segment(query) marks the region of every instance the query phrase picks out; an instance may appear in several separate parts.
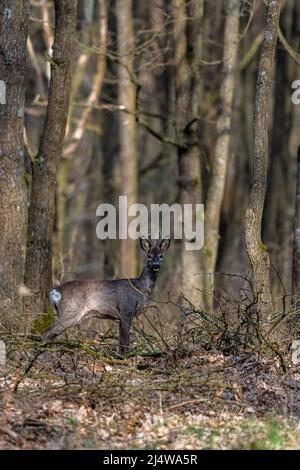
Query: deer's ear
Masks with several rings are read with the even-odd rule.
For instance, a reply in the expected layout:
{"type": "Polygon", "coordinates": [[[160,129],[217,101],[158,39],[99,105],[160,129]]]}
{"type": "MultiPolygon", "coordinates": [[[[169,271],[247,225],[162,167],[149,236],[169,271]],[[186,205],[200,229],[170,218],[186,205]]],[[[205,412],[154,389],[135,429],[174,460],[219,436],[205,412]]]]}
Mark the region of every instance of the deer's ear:
{"type": "Polygon", "coordinates": [[[163,252],[167,250],[169,248],[171,240],[169,239],[171,238],[165,238],[167,239],[163,239],[160,243],[159,246],[161,251],[163,252]]]}
{"type": "Polygon", "coordinates": [[[142,249],[143,250],[147,252],[150,251],[151,247],[151,245],[150,241],[145,238],[142,238],[141,236],[140,241],[140,245],[142,249]]]}

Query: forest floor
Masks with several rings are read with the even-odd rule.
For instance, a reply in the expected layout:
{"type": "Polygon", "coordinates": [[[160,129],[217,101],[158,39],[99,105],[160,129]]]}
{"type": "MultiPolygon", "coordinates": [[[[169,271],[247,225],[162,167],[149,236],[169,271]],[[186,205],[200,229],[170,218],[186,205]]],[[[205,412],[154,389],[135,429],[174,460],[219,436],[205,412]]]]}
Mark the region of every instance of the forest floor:
{"type": "Polygon", "coordinates": [[[254,354],[230,355],[201,349],[188,352],[166,352],[159,357],[136,356],[123,360],[109,357],[93,358],[88,354],[72,352],[44,352],[34,361],[28,359],[26,375],[24,361],[21,368],[10,369],[0,380],[0,449],[227,449],[300,449],[300,367],[292,366],[284,373],[275,359],[254,354]]]}

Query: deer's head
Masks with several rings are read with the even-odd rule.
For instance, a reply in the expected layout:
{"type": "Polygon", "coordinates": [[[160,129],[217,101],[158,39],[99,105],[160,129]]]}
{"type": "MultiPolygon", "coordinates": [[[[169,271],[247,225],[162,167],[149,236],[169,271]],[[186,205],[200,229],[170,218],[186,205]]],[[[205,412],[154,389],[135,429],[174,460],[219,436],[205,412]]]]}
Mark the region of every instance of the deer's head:
{"type": "Polygon", "coordinates": [[[143,250],[147,253],[147,265],[150,269],[156,273],[158,273],[162,264],[164,256],[164,252],[169,248],[170,244],[170,238],[153,240],[149,238],[148,239],[144,238],[140,238],[140,245],[143,250]]]}

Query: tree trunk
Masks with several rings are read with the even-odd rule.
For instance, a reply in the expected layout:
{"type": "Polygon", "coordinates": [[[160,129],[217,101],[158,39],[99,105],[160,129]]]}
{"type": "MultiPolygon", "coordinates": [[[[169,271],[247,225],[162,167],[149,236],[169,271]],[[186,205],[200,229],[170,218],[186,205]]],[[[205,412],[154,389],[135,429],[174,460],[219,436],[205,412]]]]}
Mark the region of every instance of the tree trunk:
{"type": "Polygon", "coordinates": [[[33,165],[31,201],[29,211],[29,223],[27,237],[27,250],[25,282],[28,287],[40,291],[38,295],[31,297],[26,309],[35,312],[43,312],[47,310],[48,302],[48,293],[52,283],[52,235],[55,210],[55,192],[57,168],[65,136],[71,88],[72,66],[73,51],[75,42],[75,32],[77,8],[77,0],[55,0],[55,36],[53,50],[53,55],[51,59],[51,78],[47,111],[40,148],[33,165]]]}
{"type": "Polygon", "coordinates": [[[88,186],[85,201],[85,213],[87,217],[83,225],[83,243],[82,252],[84,260],[89,276],[96,277],[103,279],[104,275],[104,241],[97,238],[96,233],[96,220],[95,215],[97,207],[103,199],[102,195],[103,181],[102,169],[103,157],[102,152],[97,139],[94,137],[92,141],[93,146],[90,164],[87,173],[88,186]]]}
{"type": "MultiPolygon", "coordinates": [[[[173,0],[174,25],[173,29],[174,41],[174,64],[176,107],[177,113],[175,117],[177,136],[180,145],[178,149],[178,169],[179,199],[182,209],[184,204],[192,204],[195,216],[195,204],[202,204],[202,193],[199,136],[199,128],[200,106],[202,95],[202,83],[200,75],[200,61],[202,54],[202,35],[203,1],[195,0],[188,2],[184,0],[173,0]]],[[[202,287],[200,255],[198,250],[186,250],[183,239],[180,245],[180,260],[179,264],[180,288],[183,296],[194,305],[198,307],[202,304],[202,287]]]]}
{"type": "Polygon", "coordinates": [[[95,227],[96,221],[95,213],[102,193],[102,152],[99,137],[102,133],[102,116],[93,109],[101,95],[106,66],[106,54],[108,15],[106,5],[106,0],[97,0],[98,6],[98,15],[96,9],[92,8],[94,1],[90,1],[81,6],[80,28],[79,39],[91,50],[98,47],[98,52],[93,63],[89,65],[89,54],[85,51],[78,54],[77,62],[74,68],[71,101],[69,109],[69,118],[70,128],[58,169],[56,199],[56,252],[55,261],[57,273],[64,272],[63,280],[74,278],[73,267],[80,272],[82,277],[90,276],[96,272],[102,272],[103,247],[101,241],[97,239],[95,227]],[[80,98],[80,93],[82,85],[88,83],[89,88],[85,99],[86,107],[78,112],[76,103],[80,98]],[[75,259],[70,259],[70,248],[73,244],[75,259]],[[79,199],[83,200],[86,207],[82,210],[82,204],[78,204],[79,199]],[[101,264],[96,270],[96,264],[101,259],[101,264]],[[66,221],[71,220],[75,222],[66,225],[66,221]],[[78,223],[82,218],[85,211],[84,221],[78,223]],[[80,206],[81,212],[76,212],[80,206]],[[74,191],[69,190],[73,185],[74,191]],[[93,264],[89,264],[93,258],[93,264]]]}
{"type": "Polygon", "coordinates": [[[230,132],[232,117],[232,107],[234,92],[236,67],[239,37],[240,5],[240,0],[228,0],[224,39],[223,66],[223,78],[221,88],[221,109],[217,123],[217,139],[211,179],[208,190],[206,202],[205,219],[205,244],[203,252],[203,264],[205,275],[205,300],[206,308],[210,309],[213,305],[214,282],[214,275],[218,251],[219,241],[219,231],[220,215],[224,192],[226,177],[230,144],[230,132]]]}
{"type": "Polygon", "coordinates": [[[261,239],[262,218],[266,193],[267,175],[269,159],[268,156],[268,137],[269,105],[272,88],[272,72],[277,41],[279,19],[280,13],[280,0],[269,1],[267,13],[266,28],[259,64],[256,92],[256,98],[254,124],[254,152],[252,181],[250,193],[250,198],[245,220],[245,239],[247,251],[252,266],[253,276],[253,287],[254,295],[261,313],[265,316],[269,313],[273,305],[270,281],[270,260],[268,252],[261,239]]]}
{"type": "MultiPolygon", "coordinates": [[[[274,98],[275,102],[272,125],[270,165],[268,177],[268,185],[263,218],[263,234],[273,263],[277,270],[271,273],[271,280],[273,295],[278,298],[283,295],[281,281],[287,292],[291,291],[291,270],[292,248],[293,216],[293,209],[294,193],[292,184],[294,168],[291,162],[293,158],[289,144],[289,138],[292,126],[292,111],[290,89],[286,84],[293,82],[297,72],[294,65],[285,49],[279,45],[277,53],[277,59],[274,68],[274,98]]],[[[292,44],[292,22],[295,12],[292,0],[285,7],[281,14],[280,21],[281,28],[288,41],[292,44]]]]}
{"type": "MultiPolygon", "coordinates": [[[[137,194],[138,190],[137,181],[137,160],[136,137],[136,121],[133,113],[136,111],[136,86],[134,82],[134,39],[132,5],[132,0],[117,0],[116,5],[117,27],[117,36],[119,60],[118,73],[118,93],[119,105],[123,106],[128,112],[120,113],[119,129],[120,141],[120,195],[127,196],[128,207],[132,204],[137,202],[137,194]]],[[[136,245],[135,241],[128,239],[120,240],[119,272],[118,275],[124,277],[134,276],[137,272],[137,262],[136,245]]]]}
{"type": "Polygon", "coordinates": [[[29,2],[26,0],[21,3],[13,0],[3,0],[1,4],[0,21],[0,80],[5,83],[6,91],[5,100],[1,100],[0,109],[0,209],[1,224],[0,237],[0,311],[1,323],[6,315],[8,324],[13,323],[22,315],[22,305],[19,293],[19,287],[23,284],[26,246],[27,200],[27,191],[26,182],[28,178],[26,167],[26,156],[23,139],[25,90],[26,52],[26,46],[28,30],[29,2]]]}
{"type": "Polygon", "coordinates": [[[297,163],[297,180],[296,193],[295,214],[294,237],[293,260],[292,285],[292,290],[295,296],[296,302],[295,306],[298,311],[300,308],[300,147],[298,148],[297,163]]]}

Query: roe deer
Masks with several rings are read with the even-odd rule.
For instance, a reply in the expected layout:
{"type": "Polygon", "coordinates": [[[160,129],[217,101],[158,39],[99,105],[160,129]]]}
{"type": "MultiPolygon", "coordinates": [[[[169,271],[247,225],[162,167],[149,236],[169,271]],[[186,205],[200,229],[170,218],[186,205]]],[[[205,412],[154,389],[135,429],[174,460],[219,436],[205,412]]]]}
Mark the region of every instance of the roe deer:
{"type": "Polygon", "coordinates": [[[51,290],[50,299],[58,314],[58,319],[42,335],[44,340],[48,340],[59,334],[69,327],[77,324],[89,313],[95,313],[103,318],[119,320],[120,325],[119,351],[121,355],[128,350],[130,338],[130,330],[133,318],[138,313],[147,307],[155,286],[156,281],[163,259],[163,254],[170,246],[170,238],[154,240],[141,238],[140,243],[142,249],[147,252],[147,260],[139,278],[102,281],[98,280],[76,280],[65,283],[51,290]]]}

